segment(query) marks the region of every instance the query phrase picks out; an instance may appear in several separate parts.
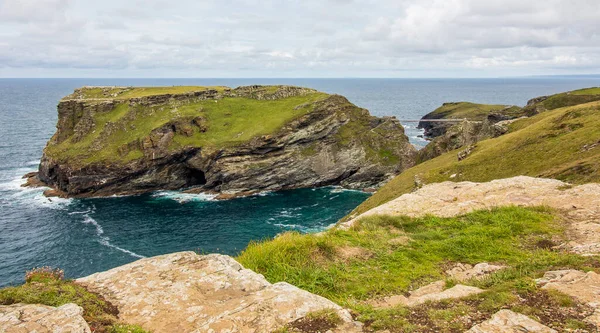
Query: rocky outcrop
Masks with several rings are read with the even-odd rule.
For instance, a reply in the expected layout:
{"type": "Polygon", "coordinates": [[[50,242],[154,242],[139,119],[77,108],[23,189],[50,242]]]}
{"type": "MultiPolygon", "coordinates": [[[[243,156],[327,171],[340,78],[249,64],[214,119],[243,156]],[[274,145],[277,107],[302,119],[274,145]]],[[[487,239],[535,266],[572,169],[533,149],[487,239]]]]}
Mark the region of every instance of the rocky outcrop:
{"type": "Polygon", "coordinates": [[[349,312],[336,304],[322,297],[315,295],[283,282],[272,284],[266,281],[263,276],[244,268],[230,257],[216,254],[202,256],[191,252],[182,252],[143,259],[105,272],[95,274],[76,280],[92,291],[97,293],[119,308],[119,319],[129,324],[136,324],[153,333],[189,332],[271,332],[315,312],[326,310],[334,311],[342,319],[337,331],[342,332],[360,332],[361,324],[354,322],[349,312]]]}
{"type": "Polygon", "coordinates": [[[519,314],[509,310],[504,309],[499,311],[488,320],[471,328],[467,333],[519,333],[523,332],[540,333],[557,333],[557,331],[539,323],[532,319],[522,314],[519,314]]]}
{"type": "Polygon", "coordinates": [[[458,284],[445,290],[445,281],[441,280],[422,287],[416,290],[410,292],[408,297],[401,295],[390,296],[369,302],[371,305],[377,308],[392,308],[400,305],[410,307],[416,306],[428,302],[436,302],[444,300],[458,299],[485,292],[482,289],[475,287],[458,284]]]}
{"type": "Polygon", "coordinates": [[[59,116],[56,133],[49,142],[44,152],[37,177],[64,196],[104,196],[116,194],[132,194],[162,189],[190,189],[199,192],[208,191],[230,193],[335,185],[358,189],[376,187],[415,163],[416,149],[410,145],[401,125],[396,119],[389,117],[379,118],[370,116],[367,110],[356,107],[341,96],[319,93],[312,89],[283,86],[271,87],[251,86],[238,88],[202,89],[176,94],[158,94],[135,97],[136,88],[84,88],[65,98],[58,105],[59,116]],[[269,104],[288,100],[295,97],[299,104],[291,107],[297,115],[284,121],[273,132],[252,136],[248,133],[260,133],[260,117],[279,117],[277,111],[267,114],[260,110],[272,108],[269,104]],[[210,111],[214,102],[240,100],[238,108],[257,108],[250,128],[236,128],[236,108],[218,115],[210,111]],[[150,128],[148,117],[160,125],[150,128]],[[223,117],[231,117],[231,121],[225,121],[223,117]]]}
{"type": "Polygon", "coordinates": [[[559,271],[550,271],[545,273],[544,276],[536,281],[538,285],[543,289],[550,290],[555,290],[572,297],[578,301],[591,307],[596,311],[584,320],[600,329],[600,275],[592,271],[586,273],[581,271],[573,270],[561,270],[559,271]]]}
{"type": "Polygon", "coordinates": [[[0,333],[23,333],[27,332],[46,333],[91,333],[90,328],[82,316],[83,312],[82,308],[72,303],[69,303],[56,308],[44,305],[34,304],[24,304],[0,305],[0,333]]]}
{"type": "Polygon", "coordinates": [[[443,217],[449,217],[461,215],[476,210],[512,205],[529,207],[538,206],[548,206],[559,210],[568,225],[567,234],[570,241],[560,246],[577,254],[588,255],[600,253],[600,184],[593,183],[576,186],[571,185],[558,180],[520,176],[511,178],[490,181],[485,183],[465,182],[456,183],[451,181],[427,185],[414,192],[406,194],[370,210],[338,226],[347,229],[362,217],[374,215],[390,215],[395,216],[402,215],[414,217],[424,216],[428,214],[443,217]]]}

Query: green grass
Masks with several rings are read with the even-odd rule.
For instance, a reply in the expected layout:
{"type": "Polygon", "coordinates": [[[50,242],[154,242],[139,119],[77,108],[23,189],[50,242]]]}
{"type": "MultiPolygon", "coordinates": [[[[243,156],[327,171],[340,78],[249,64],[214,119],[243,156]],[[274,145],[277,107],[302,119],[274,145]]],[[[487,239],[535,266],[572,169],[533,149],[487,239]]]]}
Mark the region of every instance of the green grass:
{"type": "Polygon", "coordinates": [[[573,106],[587,103],[600,100],[600,88],[587,88],[569,92],[561,93],[550,96],[545,100],[533,105],[527,106],[522,110],[529,114],[534,114],[539,111],[543,111],[552,110],[569,106],[573,106]]]}
{"type": "Polygon", "coordinates": [[[459,102],[455,103],[447,103],[427,115],[429,119],[436,119],[440,118],[451,119],[467,119],[477,121],[483,120],[493,111],[511,115],[519,113],[520,108],[515,106],[512,107],[504,105],[497,105],[479,104],[467,102],[459,102]]]}
{"type": "Polygon", "coordinates": [[[449,152],[404,171],[380,189],[352,212],[346,219],[355,214],[359,214],[396,198],[415,189],[415,176],[425,184],[446,181],[473,181],[482,182],[521,175],[559,179],[577,184],[592,182],[600,182],[600,147],[587,150],[583,150],[584,145],[590,145],[600,141],[600,102],[591,103],[548,111],[526,119],[517,121],[511,125],[511,132],[500,137],[478,142],[475,151],[467,158],[459,162],[456,155],[460,149],[449,152]],[[449,177],[455,174],[454,178],[449,177]]]}
{"type": "Polygon", "coordinates": [[[596,87],[594,88],[590,88],[578,90],[571,92],[571,94],[576,95],[600,95],[600,87],[596,87]]]}
{"type": "Polygon", "coordinates": [[[333,229],[320,235],[303,235],[296,233],[285,233],[272,240],[250,244],[237,258],[244,266],[264,275],[271,282],[285,281],[306,290],[328,298],[359,313],[359,319],[378,329],[404,329],[417,325],[410,311],[401,307],[383,310],[374,309],[363,301],[378,296],[403,293],[444,277],[443,272],[448,263],[455,262],[469,263],[490,262],[505,264],[511,267],[486,280],[472,283],[489,291],[483,296],[475,297],[476,302],[438,311],[438,307],[426,306],[433,311],[427,315],[431,322],[441,324],[465,311],[471,312],[484,311],[489,314],[516,301],[517,295],[538,292],[533,279],[540,276],[547,270],[563,268],[589,269],[591,259],[535,247],[539,240],[560,236],[563,228],[550,210],[541,208],[529,208],[507,207],[488,211],[479,211],[455,218],[440,218],[431,216],[420,218],[378,216],[363,218],[349,231],[333,229]],[[402,236],[410,239],[409,243],[392,241],[402,236]],[[350,258],[343,253],[353,253],[350,258]]]}
{"type": "MultiPolygon", "coordinates": [[[[125,99],[145,97],[153,95],[176,94],[183,94],[193,92],[211,90],[223,91],[228,87],[216,86],[210,86],[206,87],[198,86],[173,86],[171,87],[89,87],[78,89],[79,96],[86,99],[125,99]]],[[[69,99],[74,97],[74,95],[69,95],[63,99],[69,99]]]]}
{"type": "Polygon", "coordinates": [[[72,137],[60,143],[48,146],[46,152],[50,157],[62,161],[68,161],[73,165],[105,162],[118,163],[125,163],[142,157],[141,141],[150,136],[153,130],[169,124],[177,124],[188,127],[192,132],[189,136],[177,132],[170,146],[171,150],[189,146],[217,149],[246,142],[257,136],[271,134],[278,131],[283,126],[294,119],[312,111],[314,102],[324,99],[329,95],[322,93],[314,93],[303,96],[299,96],[269,101],[263,101],[247,98],[225,98],[217,101],[209,100],[192,103],[177,103],[147,107],[141,106],[130,107],[127,103],[120,104],[111,111],[95,114],[95,128],[84,136],[81,141],[75,143],[72,137]],[[201,117],[205,119],[208,130],[203,132],[191,123],[195,117],[201,117]],[[128,150],[126,155],[121,154],[122,148],[131,145],[135,148],[128,150]],[[100,150],[92,148],[99,145],[100,150]]]}
{"type": "Polygon", "coordinates": [[[118,312],[116,308],[98,295],[90,292],[84,287],[70,280],[63,280],[59,278],[53,278],[47,274],[39,273],[28,274],[28,278],[26,283],[19,286],[7,287],[0,290],[0,305],[7,305],[19,303],[32,304],[41,304],[56,307],[69,303],[74,303],[82,307],[84,311],[83,316],[86,321],[95,332],[113,332],[118,333],[131,331],[133,333],[144,333],[145,331],[136,326],[131,326],[118,323],[116,316],[118,312]]]}

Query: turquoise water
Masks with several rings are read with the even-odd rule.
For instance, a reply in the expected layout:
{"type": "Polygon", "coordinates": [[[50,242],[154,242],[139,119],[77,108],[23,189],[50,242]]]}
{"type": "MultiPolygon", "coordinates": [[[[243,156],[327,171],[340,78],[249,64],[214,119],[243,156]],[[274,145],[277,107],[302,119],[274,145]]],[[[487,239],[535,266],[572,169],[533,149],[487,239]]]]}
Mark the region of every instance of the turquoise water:
{"type": "MultiPolygon", "coordinates": [[[[368,197],[365,193],[330,188],[308,189],[270,193],[227,201],[215,201],[207,195],[189,195],[176,192],[160,192],[138,196],[91,199],[49,199],[42,197],[41,190],[20,188],[22,174],[36,169],[43,147],[55,130],[57,101],[75,88],[84,85],[222,85],[235,86],[253,84],[291,84],[311,87],[328,92],[342,94],[358,105],[367,108],[375,115],[393,115],[403,119],[419,118],[444,102],[465,100],[486,103],[523,105],[531,97],[586,87],[600,85],[599,78],[541,78],[533,79],[431,80],[323,79],[112,79],[0,79],[0,286],[20,283],[26,270],[36,266],[48,265],[63,268],[68,277],[77,277],[108,269],[147,256],[185,250],[236,254],[251,241],[269,238],[283,231],[313,232],[322,230],[342,217],[368,197]]],[[[414,145],[425,144],[413,123],[407,125],[406,131],[414,145]]]]}

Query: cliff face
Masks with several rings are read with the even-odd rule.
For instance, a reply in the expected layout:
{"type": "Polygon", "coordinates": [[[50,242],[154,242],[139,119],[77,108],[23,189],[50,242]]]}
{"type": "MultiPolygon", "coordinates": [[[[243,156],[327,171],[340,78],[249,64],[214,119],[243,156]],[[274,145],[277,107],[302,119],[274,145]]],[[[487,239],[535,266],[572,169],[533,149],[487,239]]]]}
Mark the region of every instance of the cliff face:
{"type": "Polygon", "coordinates": [[[327,185],[340,185],[351,188],[374,187],[414,164],[416,151],[409,143],[399,122],[392,118],[378,118],[370,116],[367,110],[356,107],[341,96],[324,94],[311,89],[283,86],[252,86],[233,89],[221,87],[123,88],[81,88],[59,102],[57,131],[45,148],[38,174],[40,180],[67,196],[96,196],[137,193],[162,189],[190,189],[194,191],[237,192],[286,189],[327,185]]]}

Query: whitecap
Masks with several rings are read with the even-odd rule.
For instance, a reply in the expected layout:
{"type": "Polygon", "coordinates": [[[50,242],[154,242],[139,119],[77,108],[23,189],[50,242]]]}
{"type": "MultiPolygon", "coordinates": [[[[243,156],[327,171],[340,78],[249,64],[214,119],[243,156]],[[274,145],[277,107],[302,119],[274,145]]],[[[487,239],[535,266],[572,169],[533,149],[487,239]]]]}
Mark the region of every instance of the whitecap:
{"type": "Polygon", "coordinates": [[[193,202],[197,202],[216,201],[216,194],[198,193],[199,194],[186,193],[174,191],[161,191],[155,192],[152,196],[153,198],[162,199],[168,199],[176,201],[180,203],[193,202]]]}
{"type": "Polygon", "coordinates": [[[94,226],[96,231],[96,234],[99,238],[98,242],[102,245],[109,247],[130,255],[137,258],[145,258],[145,256],[140,255],[134,252],[120,247],[111,243],[110,242],[110,237],[104,236],[104,230],[100,224],[88,214],[85,214],[83,222],[85,224],[90,224],[94,226]]]}

